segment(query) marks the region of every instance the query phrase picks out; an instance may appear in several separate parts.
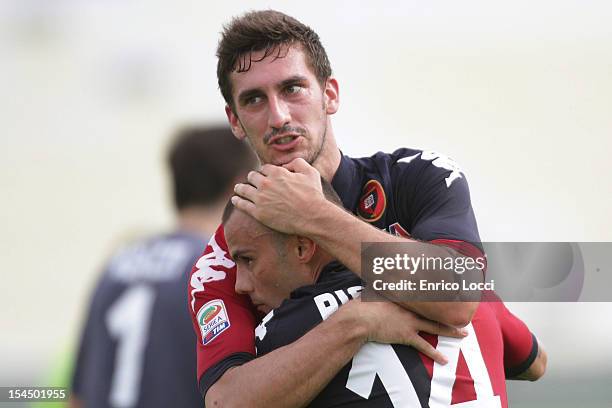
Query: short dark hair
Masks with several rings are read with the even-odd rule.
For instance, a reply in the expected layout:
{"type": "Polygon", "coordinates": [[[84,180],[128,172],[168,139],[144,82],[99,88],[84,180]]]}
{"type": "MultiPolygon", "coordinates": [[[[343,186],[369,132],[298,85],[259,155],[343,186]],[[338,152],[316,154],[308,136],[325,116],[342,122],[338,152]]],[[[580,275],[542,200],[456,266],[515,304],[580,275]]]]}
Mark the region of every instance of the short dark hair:
{"type": "Polygon", "coordinates": [[[210,127],[193,125],[181,128],[176,133],[167,155],[167,160],[171,171],[176,209],[181,210],[189,206],[199,205],[204,206],[209,205],[222,198],[223,194],[227,192],[231,183],[240,178],[249,170],[255,168],[257,160],[249,146],[245,143],[235,138],[227,126],[218,126],[210,127]]]}
{"type": "Polygon", "coordinates": [[[252,62],[257,61],[252,59],[252,53],[264,50],[264,55],[261,59],[271,55],[275,58],[281,58],[285,56],[289,46],[299,44],[305,53],[307,62],[322,86],[332,73],[329,60],[326,52],[320,41],[319,36],[309,27],[292,17],[274,10],[250,11],[239,17],[235,17],[231,22],[223,27],[222,36],[217,49],[218,64],[217,73],[219,88],[227,104],[233,109],[232,86],[229,78],[232,71],[245,72],[250,69],[252,62]]]}
{"type": "MultiPolygon", "coordinates": [[[[330,182],[321,177],[321,181],[322,189],[324,195],[327,200],[333,203],[342,208],[343,208],[343,203],[341,199],[335,190],[330,182]]],[[[222,217],[222,224],[226,224],[229,219],[233,213],[235,208],[230,199],[226,205],[222,217]]]]}

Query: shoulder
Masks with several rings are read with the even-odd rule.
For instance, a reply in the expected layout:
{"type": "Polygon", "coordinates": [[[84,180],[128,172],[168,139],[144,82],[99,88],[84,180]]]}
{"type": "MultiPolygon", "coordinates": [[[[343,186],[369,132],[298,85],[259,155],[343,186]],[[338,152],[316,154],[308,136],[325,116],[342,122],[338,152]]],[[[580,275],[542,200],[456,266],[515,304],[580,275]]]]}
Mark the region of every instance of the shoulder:
{"type": "Polygon", "coordinates": [[[395,177],[412,179],[415,183],[421,185],[429,183],[437,183],[442,182],[448,188],[455,183],[455,181],[464,178],[463,170],[452,158],[444,154],[430,150],[425,150],[421,151],[409,149],[399,149],[389,155],[392,157],[392,173],[395,177]]]}
{"type": "Polygon", "coordinates": [[[423,152],[421,150],[406,148],[400,148],[391,153],[384,152],[380,151],[370,156],[357,158],[345,156],[359,166],[365,168],[378,168],[391,167],[398,163],[404,162],[408,163],[419,156],[423,152]]]}
{"type": "Polygon", "coordinates": [[[358,158],[349,158],[358,166],[367,170],[373,170],[383,173],[388,172],[389,176],[393,178],[404,178],[408,177],[416,179],[433,178],[444,176],[448,188],[456,180],[462,178],[463,171],[459,164],[447,155],[433,150],[423,150],[408,148],[400,148],[390,153],[382,152],[379,151],[371,156],[358,158]]]}
{"type": "Polygon", "coordinates": [[[202,254],[196,261],[192,269],[190,282],[191,292],[191,296],[204,292],[204,286],[214,289],[210,292],[220,291],[231,296],[234,294],[235,272],[235,264],[229,255],[228,247],[225,239],[223,226],[220,225],[213,236],[211,237],[202,254]]]}
{"type": "Polygon", "coordinates": [[[184,275],[185,270],[191,264],[198,255],[203,245],[203,240],[187,234],[176,232],[133,241],[124,245],[113,254],[108,263],[106,275],[109,279],[127,283],[142,281],[148,281],[155,282],[172,280],[184,275]]]}

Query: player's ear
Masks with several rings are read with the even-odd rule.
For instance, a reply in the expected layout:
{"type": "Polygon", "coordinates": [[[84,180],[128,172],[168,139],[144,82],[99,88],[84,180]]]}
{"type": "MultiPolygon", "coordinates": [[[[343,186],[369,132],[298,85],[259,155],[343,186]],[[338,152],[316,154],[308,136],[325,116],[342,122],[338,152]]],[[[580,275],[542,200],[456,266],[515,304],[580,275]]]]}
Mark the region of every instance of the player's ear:
{"type": "Polygon", "coordinates": [[[308,263],[312,259],[316,252],[317,244],[313,241],[307,237],[297,236],[297,242],[294,248],[295,253],[297,260],[301,263],[308,263]]]}
{"type": "Polygon", "coordinates": [[[339,89],[338,82],[334,77],[329,77],[326,81],[324,90],[325,108],[326,113],[330,115],[336,113],[339,107],[339,89]]]}
{"type": "Polygon", "coordinates": [[[228,119],[232,132],[237,139],[242,140],[246,137],[246,133],[245,133],[243,128],[237,115],[234,111],[231,106],[227,105],[226,104],[225,109],[226,115],[228,119]]]}

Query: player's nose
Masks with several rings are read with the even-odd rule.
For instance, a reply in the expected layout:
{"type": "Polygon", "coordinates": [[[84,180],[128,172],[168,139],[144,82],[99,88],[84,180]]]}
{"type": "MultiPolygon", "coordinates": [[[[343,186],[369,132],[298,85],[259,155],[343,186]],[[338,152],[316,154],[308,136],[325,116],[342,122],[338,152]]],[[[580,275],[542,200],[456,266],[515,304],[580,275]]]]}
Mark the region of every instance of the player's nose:
{"type": "Polygon", "coordinates": [[[236,275],[235,289],[236,293],[243,294],[247,294],[253,292],[253,287],[246,273],[241,273],[238,268],[236,275]]]}
{"type": "Polygon", "coordinates": [[[290,123],[291,119],[289,108],[287,104],[281,99],[276,97],[272,97],[268,99],[269,108],[268,106],[268,125],[272,128],[279,129],[285,125],[290,123]]]}

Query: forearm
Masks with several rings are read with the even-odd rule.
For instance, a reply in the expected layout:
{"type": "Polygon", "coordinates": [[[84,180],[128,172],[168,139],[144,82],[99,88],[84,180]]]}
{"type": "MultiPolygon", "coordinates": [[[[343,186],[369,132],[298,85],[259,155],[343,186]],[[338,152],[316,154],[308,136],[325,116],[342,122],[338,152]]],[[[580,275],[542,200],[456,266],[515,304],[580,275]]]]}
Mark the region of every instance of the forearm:
{"type": "MultiPolygon", "coordinates": [[[[389,234],[361,221],[343,209],[326,202],[325,211],[313,211],[312,217],[303,226],[305,235],[316,241],[319,245],[351,270],[363,278],[361,263],[362,242],[369,242],[399,244],[398,248],[410,257],[417,258],[424,254],[428,257],[440,259],[461,257],[462,255],[448,247],[399,237],[389,234]]],[[[468,293],[460,290],[456,291],[443,290],[433,293],[429,291],[430,300],[421,302],[420,291],[393,291],[382,294],[388,299],[431,320],[454,326],[465,326],[471,319],[478,305],[478,291],[469,291],[470,297],[465,297],[468,293]],[[432,301],[433,297],[442,301],[432,301]]],[[[458,275],[452,270],[434,269],[426,271],[428,282],[453,282],[458,275]]],[[[402,280],[411,280],[417,282],[424,275],[412,274],[402,270],[390,270],[385,272],[384,280],[388,282],[398,282],[402,280]]],[[[480,282],[483,278],[481,270],[473,270],[464,274],[462,278],[468,281],[480,282]]],[[[398,251],[386,255],[393,257],[398,251]]]]}
{"type": "Polygon", "coordinates": [[[354,355],[367,339],[367,330],[350,312],[349,308],[343,307],[333,315],[295,342],[269,353],[250,362],[227,371],[208,391],[205,398],[207,407],[297,407],[307,405],[354,355]]]}

